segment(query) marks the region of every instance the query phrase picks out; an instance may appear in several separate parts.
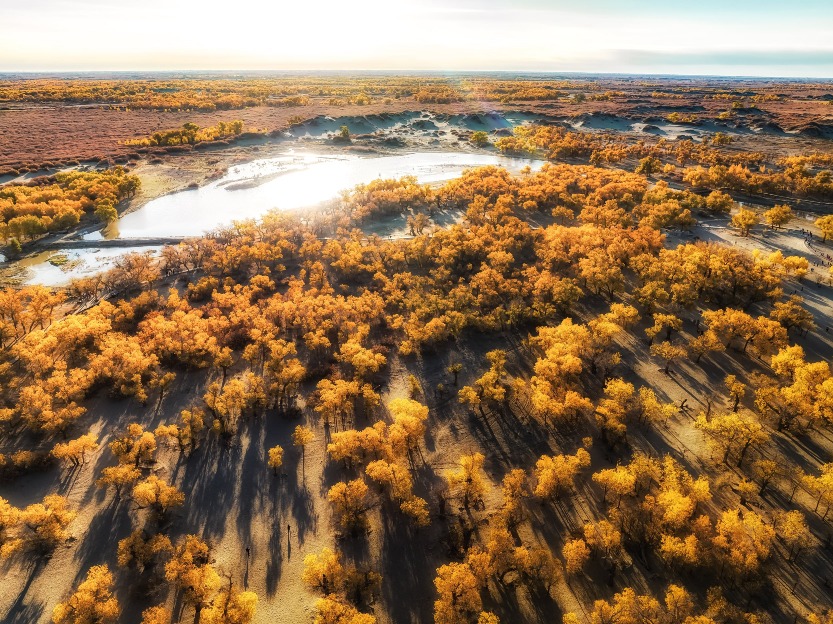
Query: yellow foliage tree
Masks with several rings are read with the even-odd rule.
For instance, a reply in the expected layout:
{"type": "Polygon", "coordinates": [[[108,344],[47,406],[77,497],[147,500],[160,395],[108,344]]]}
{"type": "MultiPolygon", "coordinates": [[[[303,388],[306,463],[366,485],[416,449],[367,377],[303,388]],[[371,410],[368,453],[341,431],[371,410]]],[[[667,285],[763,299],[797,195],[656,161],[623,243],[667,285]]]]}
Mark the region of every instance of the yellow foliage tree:
{"type": "Polygon", "coordinates": [[[720,516],[715,526],[715,535],[712,540],[717,552],[722,559],[736,575],[745,576],[757,571],[762,562],[770,556],[773,541],[775,537],[775,529],[753,511],[726,510],[720,516]]]}
{"type": "Polygon", "coordinates": [[[311,553],[304,558],[304,569],[301,577],[304,584],[312,589],[320,590],[325,594],[330,594],[341,591],[347,577],[347,572],[341,562],[340,554],[326,547],[319,553],[311,553]]]}
{"type": "Polygon", "coordinates": [[[132,493],[134,501],[139,508],[152,508],[157,514],[163,514],[174,507],[180,506],[184,503],[185,495],[174,486],[166,483],[154,475],[150,476],[134,485],[132,493]]]}
{"type": "Polygon", "coordinates": [[[273,471],[274,475],[277,476],[278,470],[283,464],[283,448],[278,445],[271,448],[268,451],[267,465],[274,470],[273,471]]]}
{"type": "Polygon", "coordinates": [[[141,624],[169,624],[172,620],[172,613],[163,605],[158,605],[144,610],[142,613],[142,617],[141,624]]]}
{"type": "Polygon", "coordinates": [[[149,536],[140,528],[127,537],[119,541],[117,552],[119,566],[127,567],[134,563],[138,569],[143,570],[154,563],[156,557],[163,553],[169,553],[173,551],[173,547],[169,538],[165,535],[159,533],[149,536]]]}
{"type": "Polygon", "coordinates": [[[733,412],[723,415],[717,415],[707,419],[705,414],[700,413],[695,422],[695,427],[707,434],[723,452],[722,462],[726,463],[731,455],[737,455],[737,467],[741,466],[747,453],[751,449],[761,447],[769,441],[770,435],[763,426],[753,416],[733,412]]]}
{"type": "Polygon", "coordinates": [[[363,479],[356,479],[346,483],[341,481],[330,488],[327,495],[329,501],[333,506],[335,515],[342,526],[353,531],[358,528],[364,523],[365,515],[369,508],[369,502],[368,498],[369,490],[363,479]]]}
{"type": "Polygon", "coordinates": [[[776,205],[772,208],[764,212],[762,216],[765,222],[773,229],[777,229],[785,225],[791,221],[794,216],[793,212],[790,206],[785,204],[780,205],[776,205]]]}
{"type": "Polygon", "coordinates": [[[600,484],[603,488],[605,499],[609,493],[616,495],[616,508],[620,506],[623,497],[634,495],[637,478],[633,471],[624,466],[618,466],[613,469],[604,469],[592,475],[593,481],[600,484]]]}
{"type": "Polygon", "coordinates": [[[360,612],[353,606],[340,597],[335,595],[327,595],[316,602],[315,608],[316,612],[313,624],[376,624],[376,619],[373,615],[360,612]]]}
{"type": "Polygon", "coordinates": [[[590,465],[590,455],[585,449],[579,448],[574,455],[542,456],[536,463],[534,474],[536,481],[536,485],[534,489],[534,495],[541,497],[557,497],[560,493],[574,485],[574,481],[580,470],[590,465]]]}
{"type": "Polygon", "coordinates": [[[741,207],[736,214],[732,216],[731,223],[733,227],[737,228],[744,237],[748,236],[752,228],[759,223],[760,219],[757,213],[753,210],[741,207]]]}
{"type": "Polygon", "coordinates": [[[117,600],[112,593],[113,580],[112,575],[106,565],[90,567],[85,579],[67,600],[56,605],[52,614],[52,623],[57,624],[103,624],[116,621],[121,611],[117,600]]]}
{"type": "Polygon", "coordinates": [[[814,540],[805,518],[801,511],[796,510],[786,512],[782,511],[775,514],[774,519],[775,530],[778,538],[782,540],[789,550],[788,558],[792,561],[796,560],[801,551],[811,546],[814,540]]]}
{"type": "Polygon", "coordinates": [[[464,563],[449,563],[438,568],[434,583],[439,596],[434,605],[434,624],[456,624],[467,621],[482,610],[482,601],[480,592],[483,582],[475,576],[470,567],[464,563]]]}
{"type": "Polygon", "coordinates": [[[597,523],[589,523],[584,526],[584,540],[589,547],[600,555],[611,565],[615,564],[621,556],[622,548],[622,533],[606,520],[602,520],[597,523]]]}
{"type": "Polygon", "coordinates": [[[220,578],[215,569],[209,563],[209,546],[196,535],[187,535],[180,542],[165,567],[165,578],[176,585],[184,594],[185,600],[194,607],[197,621],[203,608],[210,604],[212,596],[219,589],[221,582],[220,578]]]}
{"type": "Polygon", "coordinates": [[[297,425],[292,436],[293,444],[301,449],[302,457],[302,469],[305,461],[305,457],[306,447],[314,441],[315,435],[311,428],[301,425],[297,425]]]}
{"type": "Polygon", "coordinates": [[[201,611],[200,618],[201,624],[248,624],[253,620],[258,599],[256,594],[251,591],[238,591],[230,581],[228,586],[221,589],[214,597],[209,605],[201,611]]]}
{"type": "Polygon", "coordinates": [[[574,575],[580,572],[586,563],[590,555],[590,551],[586,543],[583,539],[572,539],[566,541],[563,547],[562,552],[565,562],[565,569],[567,574],[574,575]]]}
{"type": "Polygon", "coordinates": [[[121,497],[121,489],[136,482],[141,476],[141,471],[131,464],[120,464],[116,466],[107,467],[102,470],[101,477],[96,481],[97,487],[106,488],[112,487],[116,492],[117,499],[121,497]]]}
{"type": "Polygon", "coordinates": [[[459,467],[454,470],[446,471],[444,475],[452,495],[462,493],[464,504],[467,508],[472,501],[479,502],[485,492],[485,486],[482,468],[485,458],[480,452],[469,455],[463,455],[458,459],[459,467]]]}
{"type": "Polygon", "coordinates": [[[88,433],[68,442],[56,444],[52,451],[53,456],[57,459],[70,462],[74,466],[79,466],[85,462],[85,456],[87,452],[95,451],[98,447],[97,437],[93,434],[88,433]]]}

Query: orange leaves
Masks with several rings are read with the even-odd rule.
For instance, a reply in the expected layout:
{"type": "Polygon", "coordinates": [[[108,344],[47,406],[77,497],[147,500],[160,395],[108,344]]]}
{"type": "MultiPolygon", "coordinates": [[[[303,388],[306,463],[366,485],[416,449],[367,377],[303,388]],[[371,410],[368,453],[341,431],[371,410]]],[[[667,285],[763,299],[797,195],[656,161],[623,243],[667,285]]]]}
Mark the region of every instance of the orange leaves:
{"type": "Polygon", "coordinates": [[[140,185],[139,178],[126,174],[121,167],[101,172],[83,172],[75,171],[56,174],[51,185],[5,185],[0,192],[0,239],[32,239],[48,231],[55,231],[75,226],[83,214],[91,211],[100,204],[109,203],[112,207],[137,191],[140,185]]]}
{"type": "Polygon", "coordinates": [[[763,561],[769,557],[775,535],[775,531],[771,525],[767,524],[761,516],[751,510],[727,510],[722,513],[715,527],[715,535],[713,539],[713,543],[718,552],[737,573],[744,576],[755,572],[763,561]]]}
{"type": "Polygon", "coordinates": [[[154,475],[152,475],[139,482],[133,488],[133,499],[139,508],[151,507],[158,513],[163,514],[173,507],[181,506],[184,502],[184,494],[175,487],[166,483],[154,475]]]}
{"type": "Polygon", "coordinates": [[[4,539],[0,549],[0,558],[5,558],[21,550],[29,548],[38,548],[49,551],[70,538],[68,527],[78,514],[69,507],[68,499],[59,495],[52,494],[46,496],[42,502],[32,504],[23,509],[18,509],[12,506],[5,500],[0,497],[0,536],[4,539]]]}
{"type": "Polygon", "coordinates": [[[434,620],[436,624],[454,624],[461,621],[466,621],[474,614],[480,611],[482,604],[480,590],[484,582],[478,579],[466,563],[450,563],[439,568],[434,583],[440,597],[434,602],[434,620]]]}
{"type": "Polygon", "coordinates": [[[134,338],[118,332],[112,332],[102,337],[100,348],[100,352],[91,358],[90,367],[101,380],[109,380],[116,394],[127,396],[134,396],[141,402],[146,401],[148,396],[148,385],[158,366],[158,358],[147,350],[139,341],[134,338]]]}
{"type": "Polygon", "coordinates": [[[152,352],[158,355],[161,360],[174,361],[198,368],[210,365],[219,349],[216,338],[212,333],[209,322],[199,310],[178,310],[173,311],[169,316],[158,313],[152,313],[139,325],[139,340],[152,352]]]}
{"type": "Polygon", "coordinates": [[[119,603],[112,593],[113,577],[106,565],[90,567],[85,579],[65,602],[60,603],[53,609],[52,620],[55,624],[83,624],[87,622],[95,622],[103,624],[116,621],[120,612],[119,603]]]}
{"type": "MultiPolygon", "coordinates": [[[[411,399],[394,399],[389,406],[394,422],[389,426],[383,422],[377,422],[371,426],[359,431],[351,429],[334,433],[326,449],[334,461],[344,461],[349,465],[359,465],[366,462],[365,473],[368,478],[382,486],[388,497],[399,505],[401,511],[412,518],[417,526],[426,526],[429,522],[429,514],[426,501],[412,493],[413,479],[406,459],[417,446],[425,431],[424,421],[428,414],[428,408],[411,399]]],[[[346,527],[355,525],[356,516],[349,501],[356,498],[365,498],[367,494],[359,494],[364,482],[360,479],[346,483],[339,483],[330,490],[329,498],[346,527]]],[[[297,444],[303,446],[311,441],[312,431],[299,426],[296,430],[297,444]]]]}
{"type": "Polygon", "coordinates": [[[356,479],[348,482],[339,482],[329,489],[327,496],[341,525],[347,529],[354,530],[365,522],[365,514],[369,508],[369,490],[363,479],[356,479]]]}
{"type": "Polygon", "coordinates": [[[731,412],[726,414],[718,415],[707,418],[705,414],[700,414],[695,422],[695,427],[708,434],[723,453],[722,461],[726,463],[731,456],[737,456],[737,466],[740,467],[748,451],[762,446],[769,442],[770,435],[757,419],[748,414],[731,412]]]}
{"type": "Polygon", "coordinates": [[[464,504],[467,508],[471,502],[477,503],[481,501],[486,489],[486,485],[482,468],[485,458],[480,452],[468,455],[461,455],[458,461],[458,467],[453,470],[447,470],[444,475],[452,495],[462,495],[464,504]]]}
{"type": "Polygon", "coordinates": [[[52,451],[53,456],[60,460],[65,460],[76,466],[84,462],[86,452],[96,450],[99,446],[95,435],[88,433],[68,442],[56,444],[52,451]]]}
{"type": "Polygon", "coordinates": [[[126,140],[123,144],[133,146],[173,146],[187,144],[193,144],[236,136],[242,133],[244,123],[239,120],[227,122],[219,122],[217,126],[209,127],[201,127],[193,123],[185,123],[182,128],[155,132],[150,136],[137,139],[126,140]]]}
{"type": "Polygon", "coordinates": [[[536,463],[534,474],[536,481],[534,495],[541,497],[557,497],[564,491],[573,487],[575,478],[582,468],[589,466],[590,462],[589,453],[581,447],[574,455],[541,456],[536,463]]]}
{"type": "Polygon", "coordinates": [[[284,452],[282,446],[276,445],[268,450],[267,457],[267,465],[272,468],[275,475],[277,475],[277,471],[283,464],[283,458],[284,452]]]}

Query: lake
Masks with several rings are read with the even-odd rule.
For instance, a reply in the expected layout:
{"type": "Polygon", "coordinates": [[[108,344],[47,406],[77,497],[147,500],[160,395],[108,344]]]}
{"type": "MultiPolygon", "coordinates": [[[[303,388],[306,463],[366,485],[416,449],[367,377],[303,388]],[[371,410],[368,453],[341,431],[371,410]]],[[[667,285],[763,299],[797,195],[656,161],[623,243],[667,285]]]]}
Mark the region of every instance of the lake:
{"type": "Polygon", "coordinates": [[[224,176],[202,187],[169,194],[153,200],[112,224],[105,233],[96,232],[83,236],[91,247],[83,249],[60,249],[22,260],[17,264],[28,269],[25,283],[56,286],[68,283],[71,279],[105,269],[119,256],[130,251],[147,251],[158,253],[158,247],[98,248],[95,243],[106,238],[134,239],[198,236],[237,220],[257,218],[272,210],[293,210],[312,207],[337,197],[341,191],[378,178],[396,178],[411,175],[424,183],[443,182],[459,176],[465,169],[496,164],[516,173],[528,165],[534,170],[540,168],[542,161],[506,157],[495,154],[474,154],[455,152],[419,152],[388,156],[328,155],[303,152],[290,152],[281,155],[230,167],[224,176]],[[59,267],[48,262],[57,255],[65,255],[71,261],[59,267]]]}
{"type": "MultiPolygon", "coordinates": [[[[424,152],[391,156],[369,157],[346,155],[288,154],[231,167],[223,177],[200,188],[178,192],[155,199],[137,210],[122,217],[107,230],[106,238],[186,237],[199,235],[233,221],[260,217],[272,209],[289,210],[311,207],[336,197],[341,191],[378,178],[397,178],[413,174],[423,183],[441,182],[457,177],[467,168],[491,165],[500,165],[515,172],[528,165],[534,168],[540,167],[541,161],[505,157],[497,155],[438,152],[424,152]]],[[[99,232],[87,235],[86,240],[101,240],[99,232]]]]}

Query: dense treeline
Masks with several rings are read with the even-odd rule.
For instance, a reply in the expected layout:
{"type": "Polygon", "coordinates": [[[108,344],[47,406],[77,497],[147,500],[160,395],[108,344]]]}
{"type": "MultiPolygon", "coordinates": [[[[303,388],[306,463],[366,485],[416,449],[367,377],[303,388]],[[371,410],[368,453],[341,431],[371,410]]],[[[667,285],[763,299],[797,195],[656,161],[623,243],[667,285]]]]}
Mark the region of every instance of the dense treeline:
{"type": "Polygon", "coordinates": [[[502,137],[495,141],[495,147],[504,153],[540,156],[553,160],[569,158],[585,159],[594,164],[617,163],[629,158],[642,160],[640,173],[656,173],[664,171],[662,161],[671,166],[666,172],[673,172],[676,165],[682,166],[691,163],[707,165],[733,165],[753,166],[765,162],[764,154],[754,152],[726,151],[715,148],[721,144],[719,132],[709,140],[697,142],[690,139],[671,141],[662,138],[657,141],[637,140],[619,133],[601,132],[585,132],[559,126],[532,125],[516,126],[512,136],[502,137]]]}
{"type": "Polygon", "coordinates": [[[77,225],[84,214],[92,213],[103,222],[110,222],[117,217],[116,205],[123,200],[134,195],[140,187],[140,180],[135,176],[127,174],[120,166],[110,170],[86,172],[74,171],[59,173],[51,177],[39,178],[28,185],[5,185],[0,188],[0,238],[6,242],[31,240],[49,232],[64,230],[77,225]]]}
{"type": "Polygon", "coordinates": [[[683,180],[695,187],[724,188],[736,191],[756,193],[787,194],[802,197],[829,198],[833,197],[833,172],[829,169],[814,172],[801,164],[790,162],[787,167],[780,171],[767,170],[765,167],[755,171],[743,165],[734,164],[728,167],[720,165],[711,166],[707,169],[700,166],[688,169],[683,173],[683,180]]]}
{"type": "MultiPolygon", "coordinates": [[[[539,79],[466,76],[458,78],[435,76],[352,76],[348,78],[322,75],[316,77],[284,76],[225,79],[213,77],[197,77],[190,79],[142,79],[108,80],[79,78],[62,80],[36,79],[6,81],[0,87],[0,102],[50,102],[99,103],[121,108],[166,110],[226,110],[257,106],[305,106],[318,99],[333,105],[366,104],[376,100],[411,98],[418,103],[443,103],[469,101],[504,102],[521,102],[559,100],[577,103],[588,101],[624,101],[628,92],[658,85],[588,79],[539,79]]],[[[662,84],[663,92],[655,91],[648,97],[680,99],[687,98],[724,100],[738,106],[777,101],[783,88],[777,85],[756,83],[750,86],[751,96],[725,94],[720,87],[705,84],[697,88],[687,86],[662,84]]],[[[824,86],[808,84],[809,89],[824,86]]]]}
{"type": "MultiPolygon", "coordinates": [[[[661,184],[650,189],[643,175],[589,166],[551,165],[514,176],[496,166],[472,170],[437,189],[411,179],[375,181],[351,190],[317,219],[306,221],[276,213],[164,249],[160,260],[129,255],[108,275],[77,281],[63,293],[35,287],[0,292],[0,420],[7,438],[39,440],[55,460],[78,466],[99,448],[98,438],[86,429],[88,399],[105,388],[155,414],[180,374],[201,371],[207,382],[187,407],[152,429],[138,421],[108,435],[109,458],[97,481],[117,505],[126,499],[134,505],[133,532],[118,543],[119,579],[149,578],[178,592],[199,622],[251,622],[258,596],[223,581],[212,561],[210,544],[194,534],[176,538],[166,530],[171,511],[188,503],[188,495],[155,471],[163,444],[185,463],[198,446],[231,444],[249,419],[299,410],[300,399],[324,431],[299,423],[291,437],[303,463],[305,448],[322,439],[337,479],[325,492],[343,540],[359,540],[381,514],[415,530],[440,522],[449,557],[436,571],[434,617],[437,623],[498,623],[501,588],[523,586],[547,602],[556,584],[618,588],[611,598],[587,605],[591,622],[748,623],[765,621],[766,614],[747,604],[780,567],[808,562],[833,495],[831,465],[823,457],[799,463],[782,454],[772,439],[833,425],[833,376],[828,362],[813,360],[789,338],[814,328],[799,296],[785,297],[785,283],[807,274],[806,259],[748,252],[714,243],[694,242],[668,249],[659,228],[687,228],[699,212],[727,212],[733,202],[720,192],[705,198],[661,184]],[[483,423],[501,417],[551,440],[554,451],[504,471],[497,504],[486,468],[493,458],[477,450],[449,459],[436,490],[417,485],[434,395],[449,397],[483,423]],[[453,350],[455,343],[485,334],[513,336],[520,348],[489,350],[482,367],[456,388],[461,366],[450,365],[448,385],[428,393],[412,379],[410,397],[383,403],[377,384],[391,360],[453,350]],[[622,362],[627,351],[641,352],[669,376],[678,369],[741,363],[745,374],[725,376],[725,393],[702,397],[703,410],[686,417],[654,384],[637,381],[622,362]],[[701,456],[702,475],[680,454],[646,455],[632,444],[642,436],[661,436],[675,418],[708,440],[713,458],[701,456]],[[415,233],[412,239],[388,240],[363,234],[355,225],[383,214],[406,214],[415,233]],[[462,210],[463,221],[442,229],[430,227],[436,210],[462,210]],[[669,584],[654,598],[642,583],[644,570],[658,570],[669,584]],[[781,508],[745,505],[767,489],[783,498],[781,508]],[[726,474],[741,479],[737,492],[720,484],[726,474]],[[188,274],[188,281],[168,288],[177,274],[188,274]]],[[[327,547],[304,560],[303,583],[320,594],[314,621],[373,624],[372,605],[386,580],[378,571],[327,547]]],[[[0,554],[11,558],[63,544],[74,512],[65,498],[53,496],[21,510],[0,499],[0,554]]],[[[111,570],[97,565],[53,613],[54,622],[115,621],[120,611],[111,570]]],[[[262,450],[264,470],[278,472],[290,456],[279,446],[262,450]]],[[[144,612],[145,624],[171,621],[164,602],[144,612]]],[[[565,614],[566,624],[584,621],[582,613],[565,614]]]]}
{"type": "Polygon", "coordinates": [[[244,123],[239,120],[228,122],[219,122],[216,126],[208,127],[201,127],[194,123],[185,123],[182,128],[158,131],[147,137],[125,141],[125,145],[140,146],[167,146],[187,144],[194,144],[207,141],[212,141],[240,135],[243,131],[244,123]]]}
{"type": "MultiPolygon", "coordinates": [[[[284,80],[224,80],[220,79],[166,80],[38,80],[9,81],[0,86],[0,101],[15,102],[44,102],[99,103],[119,108],[162,110],[183,110],[206,111],[239,109],[254,106],[304,106],[310,103],[310,93],[326,98],[354,94],[353,88],[337,81],[332,81],[297,78],[284,80]]],[[[373,81],[364,81],[357,89],[368,88],[375,90],[373,81]]]]}
{"type": "Polygon", "coordinates": [[[515,127],[513,135],[495,140],[495,147],[503,153],[543,157],[551,160],[574,159],[586,160],[593,164],[613,164],[628,159],[638,159],[637,173],[670,177],[677,173],[677,167],[684,167],[679,173],[682,181],[692,186],[759,194],[775,194],[828,199],[833,197],[833,175],[830,156],[822,154],[795,155],[778,159],[776,163],[768,163],[765,154],[755,152],[726,151],[719,148],[724,142],[718,132],[710,141],[695,142],[691,140],[668,141],[663,138],[656,142],[635,141],[622,134],[581,132],[558,126],[527,125],[515,127]]]}
{"type": "MultiPolygon", "coordinates": [[[[311,103],[311,98],[321,98],[333,105],[368,104],[375,98],[394,98],[411,97],[418,102],[491,101],[523,101],[556,99],[562,95],[561,90],[577,90],[595,91],[600,88],[593,83],[573,80],[523,80],[467,79],[455,82],[441,77],[396,77],[352,78],[348,81],[338,77],[320,76],[230,80],[212,79],[170,80],[44,80],[9,81],[0,87],[0,101],[27,102],[72,102],[110,104],[140,109],[201,110],[224,110],[263,105],[270,106],[304,106],[311,103]]],[[[606,90],[600,94],[604,100],[622,94],[606,90]]]]}

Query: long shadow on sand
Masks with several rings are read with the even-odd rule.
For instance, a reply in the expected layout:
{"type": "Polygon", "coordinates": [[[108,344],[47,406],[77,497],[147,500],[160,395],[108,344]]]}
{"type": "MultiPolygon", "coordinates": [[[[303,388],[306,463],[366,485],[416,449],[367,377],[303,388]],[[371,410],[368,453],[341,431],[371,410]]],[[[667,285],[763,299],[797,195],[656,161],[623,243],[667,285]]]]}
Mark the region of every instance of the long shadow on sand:
{"type": "Polygon", "coordinates": [[[438,557],[432,551],[435,545],[431,543],[428,531],[415,529],[410,522],[395,510],[389,514],[383,509],[382,513],[383,533],[384,537],[380,555],[379,570],[384,580],[382,587],[382,599],[392,622],[431,622],[433,617],[433,602],[429,600],[415,600],[404,598],[410,596],[433,596],[433,581],[438,563],[438,557]]]}
{"type": "Polygon", "coordinates": [[[186,463],[180,467],[184,472],[179,487],[186,495],[188,500],[186,526],[199,527],[202,537],[209,540],[218,538],[223,535],[228,517],[233,511],[234,504],[238,497],[242,457],[242,447],[240,442],[231,442],[209,438],[204,444],[193,452],[186,463]]]}
{"type": "Polygon", "coordinates": [[[47,561],[43,558],[36,558],[30,566],[29,573],[27,580],[17,597],[2,621],[4,622],[24,624],[33,624],[43,621],[44,602],[35,599],[27,603],[26,600],[30,587],[40,572],[46,565],[47,561]]]}
{"type": "Polygon", "coordinates": [[[74,557],[81,562],[75,581],[76,585],[86,574],[90,566],[101,564],[103,560],[113,555],[113,551],[106,553],[102,553],[102,545],[115,544],[122,538],[127,536],[132,530],[135,510],[131,512],[131,501],[123,498],[118,500],[114,497],[109,504],[98,512],[92,519],[83,536],[74,557]]]}
{"type": "Polygon", "coordinates": [[[252,543],[252,524],[255,516],[265,508],[268,489],[268,480],[273,478],[272,473],[268,469],[265,462],[267,450],[266,437],[266,425],[265,418],[254,418],[247,421],[246,431],[241,431],[242,457],[239,468],[240,472],[238,480],[239,486],[238,500],[239,506],[236,521],[238,534],[244,547],[256,548],[258,546],[252,543]]]}

